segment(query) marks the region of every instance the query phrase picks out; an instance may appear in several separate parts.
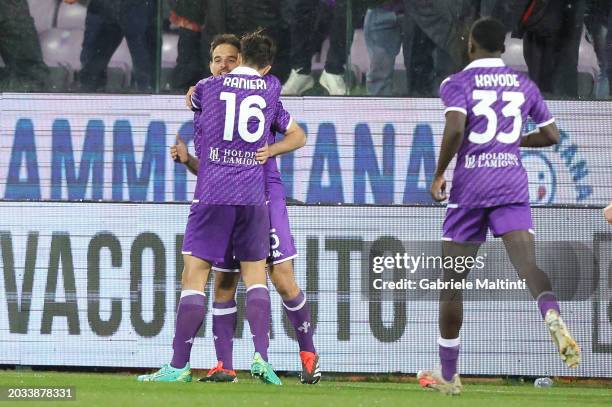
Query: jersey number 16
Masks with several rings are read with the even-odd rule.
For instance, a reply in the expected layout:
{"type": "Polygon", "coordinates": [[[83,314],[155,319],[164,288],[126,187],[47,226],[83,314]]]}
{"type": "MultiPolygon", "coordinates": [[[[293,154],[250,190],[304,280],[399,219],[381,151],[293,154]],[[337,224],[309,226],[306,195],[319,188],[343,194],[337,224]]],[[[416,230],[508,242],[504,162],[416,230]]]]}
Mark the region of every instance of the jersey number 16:
{"type": "MultiPolygon", "coordinates": [[[[240,104],[238,115],[238,135],[245,141],[251,143],[257,142],[263,135],[265,127],[265,117],[262,109],[266,108],[266,102],[264,98],[258,95],[250,95],[243,100],[240,104]],[[254,132],[250,132],[248,128],[248,124],[251,117],[258,119],[258,126],[254,132]]],[[[233,141],[236,110],[236,94],[231,92],[221,92],[220,99],[226,102],[224,134],[223,141],[233,141]]]]}

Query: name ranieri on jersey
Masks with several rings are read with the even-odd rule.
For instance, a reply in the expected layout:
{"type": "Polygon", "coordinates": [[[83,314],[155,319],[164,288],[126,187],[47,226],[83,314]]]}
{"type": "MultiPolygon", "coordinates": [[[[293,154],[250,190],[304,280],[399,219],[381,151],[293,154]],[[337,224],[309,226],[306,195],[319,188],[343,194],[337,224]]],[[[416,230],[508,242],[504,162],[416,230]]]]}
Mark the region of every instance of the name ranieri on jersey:
{"type": "Polygon", "coordinates": [[[465,159],[464,167],[468,169],[485,167],[490,168],[502,168],[519,165],[519,159],[514,153],[482,153],[478,155],[467,155],[463,158],[465,159]]]}
{"type": "Polygon", "coordinates": [[[240,77],[234,76],[228,76],[224,78],[223,85],[229,87],[254,90],[267,89],[267,85],[264,79],[248,79],[240,77]]]}

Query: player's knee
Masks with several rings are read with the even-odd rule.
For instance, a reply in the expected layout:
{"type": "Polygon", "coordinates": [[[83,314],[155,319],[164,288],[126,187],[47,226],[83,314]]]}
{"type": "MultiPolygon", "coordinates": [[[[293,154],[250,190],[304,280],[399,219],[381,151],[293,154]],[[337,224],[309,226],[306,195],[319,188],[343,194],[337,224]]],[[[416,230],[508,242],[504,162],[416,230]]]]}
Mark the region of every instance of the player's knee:
{"type": "Polygon", "coordinates": [[[295,298],[299,294],[300,290],[295,279],[293,271],[290,264],[280,263],[282,264],[275,265],[270,272],[271,280],[280,296],[285,300],[289,300],[295,298]]]}
{"type": "Polygon", "coordinates": [[[186,262],[182,274],[182,278],[181,278],[183,287],[189,286],[190,287],[203,287],[209,270],[207,268],[205,263],[203,264],[186,262]]]}
{"type": "Polygon", "coordinates": [[[214,294],[215,302],[226,302],[235,299],[236,290],[238,281],[238,274],[236,273],[216,273],[215,278],[215,292],[214,294]]]}

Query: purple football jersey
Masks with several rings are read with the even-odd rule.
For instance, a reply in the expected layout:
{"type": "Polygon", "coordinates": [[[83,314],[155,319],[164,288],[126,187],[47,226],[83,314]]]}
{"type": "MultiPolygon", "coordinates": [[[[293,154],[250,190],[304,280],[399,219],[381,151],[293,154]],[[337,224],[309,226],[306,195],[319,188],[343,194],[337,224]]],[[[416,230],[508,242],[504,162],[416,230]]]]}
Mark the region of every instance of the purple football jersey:
{"type": "Polygon", "coordinates": [[[513,203],[529,203],[528,182],[527,174],[522,165],[519,148],[524,124],[529,116],[539,128],[554,121],[536,85],[525,75],[505,66],[502,60],[497,58],[476,59],[462,71],[451,76],[441,83],[440,96],[446,108],[445,113],[449,111],[458,111],[467,115],[466,128],[462,143],[457,154],[457,163],[454,171],[448,205],[473,208],[498,206],[513,203]]]}
{"type": "MultiPolygon", "coordinates": [[[[264,165],[264,169],[266,181],[266,187],[268,195],[272,193],[278,194],[282,193],[284,197],[284,189],[281,178],[281,175],[277,164],[276,157],[271,157],[264,165]]],[[[278,101],[277,113],[275,118],[271,125],[272,125],[270,136],[268,143],[270,145],[276,142],[275,134],[278,132],[284,134],[291,125],[292,119],[289,113],[284,108],[281,101],[278,101]]]]}
{"type": "Polygon", "coordinates": [[[226,75],[208,78],[199,82],[191,99],[193,107],[202,112],[196,115],[194,142],[200,163],[194,199],[209,204],[236,205],[262,205],[265,201],[265,179],[264,168],[255,161],[255,152],[270,140],[273,126],[287,112],[279,112],[280,82],[276,77],[269,75],[262,77],[255,70],[245,67],[239,67],[226,75]]]}

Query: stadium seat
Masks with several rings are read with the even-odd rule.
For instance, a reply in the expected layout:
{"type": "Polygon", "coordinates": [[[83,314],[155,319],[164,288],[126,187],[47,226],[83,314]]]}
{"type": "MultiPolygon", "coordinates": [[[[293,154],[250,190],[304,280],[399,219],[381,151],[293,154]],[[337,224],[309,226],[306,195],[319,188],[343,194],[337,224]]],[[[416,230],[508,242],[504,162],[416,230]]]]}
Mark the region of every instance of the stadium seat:
{"type": "Polygon", "coordinates": [[[163,68],[172,68],[176,66],[176,62],[178,54],[178,34],[169,33],[163,34],[162,53],[161,57],[162,59],[161,64],[163,68]]]}
{"type": "Polygon", "coordinates": [[[43,58],[46,64],[51,67],[66,66],[73,70],[79,70],[81,66],[80,59],[80,53],[84,34],[83,30],[69,30],[56,28],[52,28],[41,33],[39,37],[43,54],[43,58]]]}
{"type": "Polygon", "coordinates": [[[56,8],[60,5],[60,0],[28,0],[28,4],[31,16],[33,17],[36,29],[38,33],[45,31],[53,27],[56,8]]]}
{"type": "Polygon", "coordinates": [[[70,5],[62,2],[59,8],[56,25],[57,28],[68,29],[72,30],[73,29],[84,30],[85,26],[85,22],[87,11],[86,7],[78,3],[70,5]]]}
{"type": "Polygon", "coordinates": [[[113,87],[112,83],[123,84],[122,86],[129,87],[131,79],[132,64],[132,60],[126,40],[124,38],[111,58],[108,66],[109,70],[108,81],[109,79],[109,87],[113,87]]]}
{"type": "Polygon", "coordinates": [[[509,32],[506,37],[505,43],[506,51],[502,56],[502,58],[507,65],[512,68],[519,71],[524,72],[528,71],[527,67],[523,53],[523,40],[521,39],[511,37],[509,32]]]}
{"type": "Polygon", "coordinates": [[[580,45],[579,52],[578,72],[592,76],[594,81],[598,76],[600,71],[599,66],[593,45],[587,40],[586,35],[586,27],[583,27],[583,33],[580,45]]]}
{"type": "MultiPolygon", "coordinates": [[[[74,30],[69,30],[57,28],[53,28],[41,33],[40,38],[41,46],[45,63],[51,68],[63,68],[64,70],[57,73],[55,76],[56,87],[64,86],[66,88],[70,86],[75,73],[81,69],[80,55],[82,46],[84,31],[76,29],[74,30]],[[64,84],[64,71],[68,72],[68,85],[64,84]]],[[[121,45],[114,54],[109,64],[108,81],[107,90],[121,91],[130,85],[131,63],[131,58],[124,40],[121,45]]]]}

